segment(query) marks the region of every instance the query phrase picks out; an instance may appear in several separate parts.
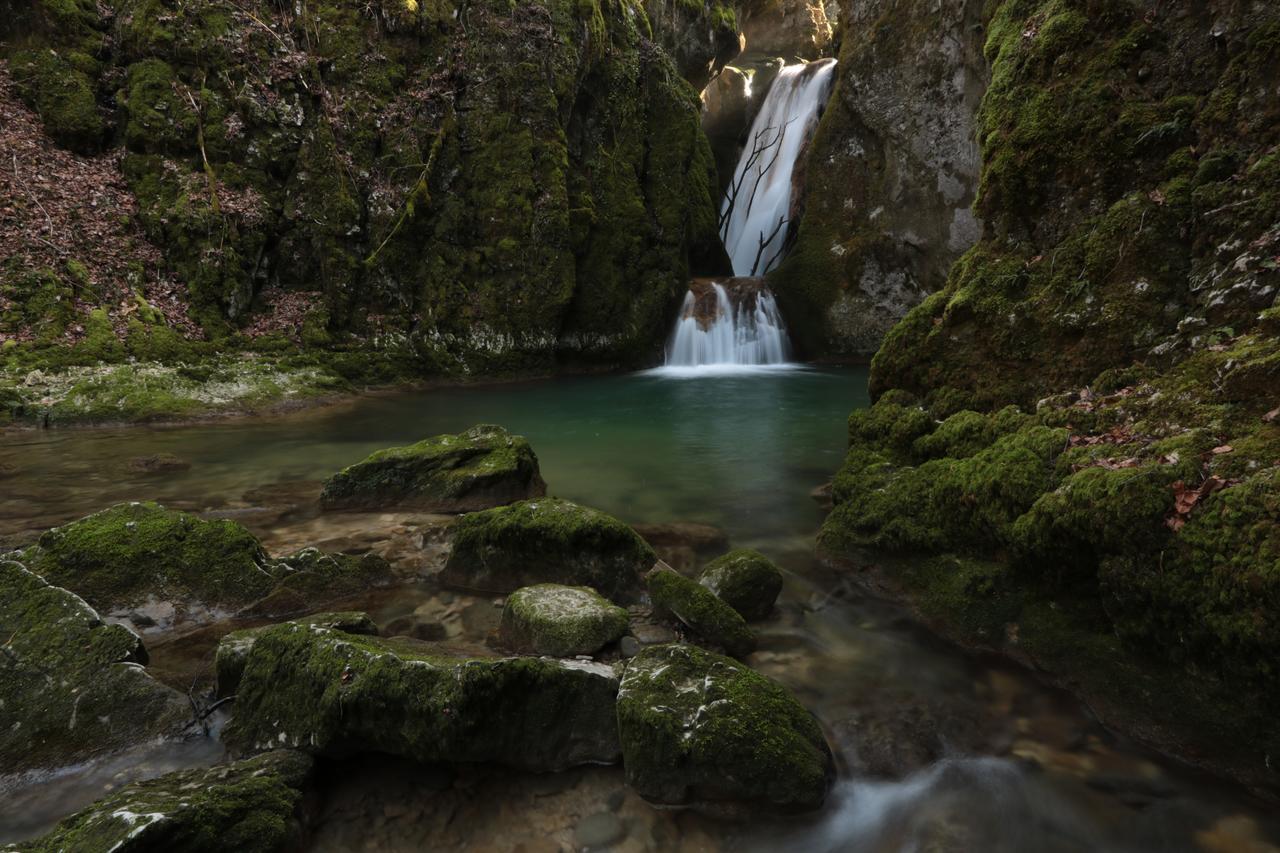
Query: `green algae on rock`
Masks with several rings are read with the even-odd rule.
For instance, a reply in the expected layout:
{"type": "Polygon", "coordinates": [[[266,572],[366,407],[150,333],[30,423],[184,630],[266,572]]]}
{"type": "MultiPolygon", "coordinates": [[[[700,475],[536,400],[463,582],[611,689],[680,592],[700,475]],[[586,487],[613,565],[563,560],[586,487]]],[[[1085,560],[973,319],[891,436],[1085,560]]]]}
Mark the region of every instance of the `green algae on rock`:
{"type": "Polygon", "coordinates": [[[317,626],[285,623],[256,636],[238,685],[235,716],[223,734],[229,746],[243,753],[287,745],[313,753],[337,756],[364,751],[382,752],[421,761],[490,762],[536,771],[560,770],[580,764],[616,762],[620,754],[615,707],[618,679],[610,665],[545,658],[460,658],[432,645],[406,639],[359,636],[317,626]]]}
{"type": "Polygon", "coordinates": [[[49,582],[67,587],[101,610],[128,618],[134,609],[148,612],[149,625],[165,628],[174,622],[241,610],[251,605],[264,614],[294,610],[299,604],[361,590],[389,579],[390,569],[381,558],[328,555],[311,548],[277,561],[268,556],[256,538],[242,526],[229,520],[208,520],[150,503],[124,503],[44,533],[22,556],[31,568],[49,582]]]}
{"type": "Polygon", "coordinates": [[[772,561],[757,551],[750,549],[736,549],[708,563],[699,576],[698,582],[722,599],[748,621],[765,619],[772,611],[783,584],[783,573],[772,561]]]}
{"type": "Polygon", "coordinates": [[[647,647],[629,662],[618,693],[618,722],[628,783],[647,800],[666,805],[709,805],[729,803],[791,811],[819,808],[835,774],[831,752],[815,719],[784,687],[732,660],[686,644],[647,647]]]}
{"type": "Polygon", "coordinates": [[[709,589],[665,566],[657,566],[646,577],[646,584],[655,609],[670,613],[708,642],[722,647],[734,657],[744,657],[756,649],[756,638],[739,613],[709,589]]]}
{"type": "Polygon", "coordinates": [[[612,604],[593,590],[585,587],[573,587],[556,584],[540,584],[515,590],[504,603],[499,635],[503,643],[514,651],[559,657],[594,654],[604,646],[619,639],[627,631],[629,616],[625,609],[612,604]]]}
{"type": "MultiPolygon", "coordinates": [[[[215,692],[220,699],[235,694],[244,670],[245,663],[257,637],[275,625],[231,631],[219,640],[215,658],[215,692]]],[[[289,621],[293,624],[313,625],[351,634],[371,636],[377,636],[379,632],[377,626],[367,614],[360,612],[343,612],[339,613],[321,613],[289,621]]]]}
{"type": "Polygon", "coordinates": [[[295,849],[304,836],[301,808],[314,760],[299,751],[279,750],[249,759],[205,769],[179,771],[124,787],[58,824],[54,830],[39,839],[18,845],[17,849],[31,853],[95,853],[108,850],[135,853],[141,851],[178,850],[205,853],[233,850],[249,853],[272,853],[295,849]]]}
{"type": "Polygon", "coordinates": [[[471,512],[545,495],[546,487],[539,473],[537,458],[526,439],[512,435],[500,426],[479,425],[456,435],[438,435],[408,446],[380,450],[326,480],[320,503],[327,509],[354,509],[367,510],[400,508],[424,511],[471,512]]]}
{"type": "Polygon", "coordinates": [[[486,593],[506,594],[539,582],[591,587],[614,602],[625,604],[636,600],[640,592],[642,574],[657,561],[654,552],[631,528],[605,513],[561,499],[541,498],[462,516],[453,527],[453,547],[447,562],[439,577],[445,585],[486,593]]]}
{"type": "Polygon", "coordinates": [[[121,625],[107,625],[82,599],[64,589],[52,586],[16,562],[0,560],[0,622],[7,636],[0,662],[0,749],[6,773],[80,763],[93,756],[177,732],[191,713],[185,697],[153,680],[141,664],[146,662],[146,652],[138,636],[121,625]]]}

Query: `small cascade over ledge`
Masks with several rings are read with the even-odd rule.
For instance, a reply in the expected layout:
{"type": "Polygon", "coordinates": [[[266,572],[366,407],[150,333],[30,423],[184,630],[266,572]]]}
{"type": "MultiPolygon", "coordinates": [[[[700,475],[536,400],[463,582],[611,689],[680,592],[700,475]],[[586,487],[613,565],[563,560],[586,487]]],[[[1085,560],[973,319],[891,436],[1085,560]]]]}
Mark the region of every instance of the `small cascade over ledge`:
{"type": "Polygon", "coordinates": [[[665,367],[679,369],[779,366],[787,363],[791,347],[774,297],[759,278],[731,278],[721,281],[700,278],[691,284],[667,347],[665,367]]]}

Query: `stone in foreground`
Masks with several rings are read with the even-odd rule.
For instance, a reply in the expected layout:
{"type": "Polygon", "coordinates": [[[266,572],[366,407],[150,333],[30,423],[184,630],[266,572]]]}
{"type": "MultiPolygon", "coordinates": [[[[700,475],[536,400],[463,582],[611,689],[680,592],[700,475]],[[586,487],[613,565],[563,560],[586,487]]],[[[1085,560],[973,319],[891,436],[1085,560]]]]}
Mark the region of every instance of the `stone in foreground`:
{"type": "Polygon", "coordinates": [[[544,582],[590,587],[616,603],[628,604],[639,597],[642,574],[657,561],[653,550],[627,525],[607,514],[565,500],[546,498],[526,501],[461,517],[454,527],[453,549],[439,580],[445,585],[486,594],[508,594],[522,587],[544,582]]]}
{"type": "MultiPolygon", "coordinates": [[[[223,636],[219,642],[215,656],[216,694],[218,698],[235,695],[250,651],[257,637],[275,625],[267,625],[233,631],[223,636]]],[[[367,614],[360,612],[339,612],[314,614],[291,622],[299,624],[320,626],[351,634],[371,636],[378,636],[378,627],[367,614]]]]}
{"type": "Polygon", "coordinates": [[[380,450],[331,477],[325,484],[321,497],[323,507],[333,510],[377,510],[394,508],[436,512],[470,512],[544,495],[547,488],[540,475],[537,459],[526,439],[512,435],[500,426],[478,425],[460,434],[435,436],[411,445],[380,450]]]}
{"type": "Polygon", "coordinates": [[[619,639],[628,628],[628,614],[625,609],[612,604],[593,590],[585,587],[572,587],[555,584],[541,584],[519,589],[508,597],[503,610],[500,631],[502,641],[513,651],[558,657],[593,654],[606,645],[619,639]]]}
{"type": "Polygon", "coordinates": [[[535,771],[559,770],[582,764],[615,763],[621,755],[615,710],[618,679],[612,668],[604,664],[536,658],[472,658],[454,656],[430,644],[399,638],[384,639],[350,634],[319,626],[285,623],[257,635],[238,686],[234,718],[223,734],[225,743],[241,753],[292,746],[329,757],[376,751],[426,762],[489,762],[535,771]]]}
{"type": "Polygon", "coordinates": [[[706,641],[719,646],[735,657],[743,657],[755,650],[756,638],[740,614],[708,589],[665,566],[659,566],[651,571],[646,579],[651,600],[658,610],[669,612],[706,641]]]}
{"type": "Polygon", "coordinates": [[[648,647],[629,662],[618,695],[618,722],[628,783],[646,799],[665,805],[699,805],[734,804],[790,811],[814,809],[822,804],[834,775],[832,756],[817,721],[784,687],[734,661],[687,644],[648,647]]]}
{"type": "Polygon", "coordinates": [[[147,656],[138,636],[123,626],[104,624],[96,612],[74,593],[52,586],[14,561],[0,561],[0,623],[5,634],[0,652],[0,765],[5,773],[77,763],[93,756],[176,731],[190,715],[186,697],[152,679],[141,664],[147,656]]]}
{"type": "Polygon", "coordinates": [[[759,552],[751,549],[737,549],[718,558],[707,565],[699,577],[699,583],[711,591],[728,604],[748,621],[766,618],[772,611],[783,584],[783,573],[773,562],[759,552]]]}
{"type": "Polygon", "coordinates": [[[49,834],[20,848],[35,853],[87,853],[107,850],[128,853],[143,851],[183,851],[187,853],[218,853],[231,850],[258,853],[298,849],[303,837],[298,812],[313,765],[311,757],[297,751],[278,750],[250,759],[208,769],[180,771],[129,785],[59,823],[49,834]]]}

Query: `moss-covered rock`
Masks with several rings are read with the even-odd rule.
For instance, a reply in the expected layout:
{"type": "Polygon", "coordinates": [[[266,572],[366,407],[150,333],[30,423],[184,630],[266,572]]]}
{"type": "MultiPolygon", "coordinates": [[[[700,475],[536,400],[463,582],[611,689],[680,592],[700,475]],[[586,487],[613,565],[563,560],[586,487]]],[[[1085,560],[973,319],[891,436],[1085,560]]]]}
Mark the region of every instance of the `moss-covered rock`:
{"type": "Polygon", "coordinates": [[[606,645],[619,639],[627,630],[629,618],[625,609],[612,604],[593,590],[583,587],[572,587],[555,584],[540,584],[516,590],[508,597],[504,605],[499,633],[504,644],[515,651],[558,657],[593,654],[606,645]]]}
{"type": "Polygon", "coordinates": [[[460,658],[426,644],[408,640],[358,636],[319,626],[287,623],[259,633],[247,658],[237,692],[235,715],[223,738],[233,749],[248,752],[285,745],[328,756],[367,751],[399,755],[422,761],[492,762],[530,770],[557,770],[583,763],[614,763],[620,755],[615,710],[618,679],[609,665],[538,658],[460,658]]]}
{"type": "Polygon", "coordinates": [[[756,639],[742,615],[708,588],[661,564],[646,575],[646,583],[653,605],[660,611],[670,613],[691,629],[706,642],[719,646],[735,657],[743,657],[755,650],[756,639]]]}
{"type": "Polygon", "coordinates": [[[80,597],[50,584],[15,562],[0,560],[0,622],[7,636],[0,664],[0,749],[7,773],[79,763],[93,756],[176,732],[190,715],[185,697],[153,680],[143,667],[147,655],[137,635],[122,626],[106,624],[80,597]]]}
{"type": "Polygon", "coordinates": [[[246,760],[206,769],[181,771],[129,785],[59,823],[48,835],[17,847],[32,853],[90,853],[108,850],[135,853],[139,851],[180,850],[207,853],[232,849],[252,853],[269,853],[294,849],[304,837],[301,806],[312,771],[313,759],[297,751],[279,750],[246,760]]]}
{"type": "Polygon", "coordinates": [[[453,527],[453,548],[439,579],[446,585],[487,593],[507,594],[521,587],[541,583],[556,583],[593,588],[614,602],[628,603],[638,598],[642,574],[657,561],[654,552],[631,528],[605,513],[560,499],[546,498],[519,502],[508,506],[463,515],[453,527]]]}
{"type": "Polygon", "coordinates": [[[783,573],[772,561],[757,551],[750,549],[736,549],[708,563],[698,578],[698,582],[722,599],[748,621],[766,618],[772,611],[783,584],[783,573]]]}
{"type": "Polygon", "coordinates": [[[537,459],[528,441],[497,426],[479,425],[457,435],[439,435],[408,446],[381,450],[327,479],[320,499],[327,509],[381,509],[394,507],[428,511],[471,512],[544,495],[546,488],[539,472],[537,459]]]}
{"type": "Polygon", "coordinates": [[[23,556],[33,570],[52,583],[65,586],[105,612],[127,618],[135,608],[153,611],[149,617],[152,626],[163,629],[178,621],[206,619],[252,606],[261,615],[292,611],[308,603],[359,591],[390,579],[390,568],[381,558],[325,554],[315,549],[306,549],[283,559],[271,559],[248,529],[230,520],[206,520],[152,503],[122,504],[45,533],[23,556]]]}
{"type": "Polygon", "coordinates": [[[734,803],[792,811],[817,808],[822,804],[835,772],[830,751],[817,722],[784,687],[732,660],[685,644],[648,647],[630,661],[618,694],[618,722],[628,783],[644,797],[659,804],[673,805],[734,803]]]}
{"type": "MultiPolygon", "coordinates": [[[[216,694],[220,699],[236,693],[250,651],[257,637],[274,626],[268,625],[256,628],[248,628],[230,632],[220,639],[215,656],[216,694]]],[[[351,634],[370,636],[377,636],[379,632],[377,626],[367,614],[359,612],[344,612],[340,613],[321,613],[290,621],[294,624],[313,625],[351,634]]]]}

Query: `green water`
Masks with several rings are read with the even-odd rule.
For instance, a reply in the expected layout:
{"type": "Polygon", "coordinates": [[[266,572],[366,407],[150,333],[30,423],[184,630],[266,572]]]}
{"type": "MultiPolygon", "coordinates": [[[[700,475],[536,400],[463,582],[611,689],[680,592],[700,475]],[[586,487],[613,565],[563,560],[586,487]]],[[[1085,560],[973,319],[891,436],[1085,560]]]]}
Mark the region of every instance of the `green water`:
{"type": "Polygon", "coordinates": [[[442,389],[412,394],[364,398],[350,405],[276,419],[207,424],[177,428],[14,433],[6,437],[0,459],[17,469],[0,501],[0,531],[12,533],[71,519],[120,500],[149,499],[196,509],[219,508],[255,488],[283,481],[321,479],[377,449],[483,423],[497,423],[530,439],[551,493],[592,505],[632,522],[696,521],[720,525],[739,543],[762,544],[812,535],[821,517],[808,492],[828,480],[839,464],[845,442],[844,422],[850,410],[868,404],[865,369],[796,369],[678,380],[655,374],[570,378],[516,385],[442,389]],[[192,464],[188,471],[159,475],[130,472],[131,457],[170,452],[192,464]]]}

